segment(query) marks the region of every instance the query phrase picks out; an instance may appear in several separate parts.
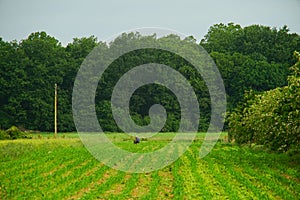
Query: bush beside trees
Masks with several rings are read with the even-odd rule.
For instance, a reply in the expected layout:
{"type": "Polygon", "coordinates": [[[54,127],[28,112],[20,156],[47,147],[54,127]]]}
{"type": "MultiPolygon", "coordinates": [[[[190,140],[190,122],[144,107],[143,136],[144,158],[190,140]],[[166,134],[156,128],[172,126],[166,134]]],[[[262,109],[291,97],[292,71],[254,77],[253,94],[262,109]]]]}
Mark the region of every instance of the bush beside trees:
{"type": "Polygon", "coordinates": [[[256,93],[253,91],[246,93],[244,102],[239,104],[239,106],[232,112],[228,115],[229,125],[229,139],[233,140],[239,144],[256,144],[265,145],[270,148],[277,151],[286,151],[290,149],[300,149],[300,66],[300,56],[298,52],[295,52],[294,55],[297,60],[296,64],[291,67],[292,75],[287,77],[288,84],[287,86],[281,87],[268,91],[260,93],[256,93]]]}
{"type": "Polygon", "coordinates": [[[18,128],[16,126],[12,126],[12,127],[6,130],[7,131],[1,131],[0,129],[0,140],[9,139],[15,139],[24,138],[31,139],[32,137],[29,133],[23,132],[18,128]]]}

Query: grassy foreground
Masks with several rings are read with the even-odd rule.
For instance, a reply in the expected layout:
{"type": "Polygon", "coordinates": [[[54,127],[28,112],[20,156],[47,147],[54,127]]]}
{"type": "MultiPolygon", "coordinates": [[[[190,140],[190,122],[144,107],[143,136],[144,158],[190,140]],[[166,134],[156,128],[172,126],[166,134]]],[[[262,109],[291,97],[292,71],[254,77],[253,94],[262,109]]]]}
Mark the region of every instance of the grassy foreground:
{"type": "MultiPolygon", "coordinates": [[[[198,134],[197,138],[186,152],[177,161],[163,169],[154,172],[142,174],[134,174],[126,173],[109,168],[92,157],[84,147],[76,134],[66,134],[55,139],[48,134],[42,134],[31,140],[0,141],[0,199],[136,199],[270,199],[300,199],[300,165],[299,158],[285,154],[278,154],[237,146],[223,142],[219,142],[208,156],[201,160],[198,156],[204,134],[198,134]]],[[[125,149],[144,151],[160,148],[173,137],[172,133],[157,135],[134,146],[131,139],[125,135],[119,134],[110,134],[109,136],[116,144],[125,149]]]]}

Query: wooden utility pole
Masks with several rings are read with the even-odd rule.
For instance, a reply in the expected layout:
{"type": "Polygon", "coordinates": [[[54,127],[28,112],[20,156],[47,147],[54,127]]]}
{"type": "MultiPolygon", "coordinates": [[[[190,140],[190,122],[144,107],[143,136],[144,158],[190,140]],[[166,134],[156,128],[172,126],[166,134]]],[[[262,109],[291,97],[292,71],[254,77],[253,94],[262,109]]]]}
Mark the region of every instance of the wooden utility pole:
{"type": "Polygon", "coordinates": [[[55,91],[54,106],[54,136],[57,137],[57,84],[55,84],[55,91]]]}

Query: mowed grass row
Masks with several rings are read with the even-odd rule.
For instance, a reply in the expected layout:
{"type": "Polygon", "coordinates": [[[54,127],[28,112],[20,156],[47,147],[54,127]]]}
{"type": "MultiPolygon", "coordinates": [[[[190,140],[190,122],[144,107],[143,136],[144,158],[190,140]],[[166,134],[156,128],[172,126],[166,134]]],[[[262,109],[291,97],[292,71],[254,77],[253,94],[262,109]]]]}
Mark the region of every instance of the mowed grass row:
{"type": "MultiPolygon", "coordinates": [[[[149,173],[135,174],[115,170],[100,163],[86,150],[76,135],[61,137],[53,139],[46,134],[35,139],[29,140],[0,141],[0,199],[278,199],[300,199],[300,160],[287,154],[278,154],[237,146],[219,141],[210,154],[202,159],[199,158],[199,152],[204,134],[198,134],[195,140],[187,151],[174,163],[162,169],[149,173]]],[[[161,148],[173,138],[174,134],[168,133],[158,135],[143,141],[137,145],[133,145],[130,137],[123,134],[109,134],[110,138],[120,147],[135,152],[148,152],[152,150],[161,148]]]]}

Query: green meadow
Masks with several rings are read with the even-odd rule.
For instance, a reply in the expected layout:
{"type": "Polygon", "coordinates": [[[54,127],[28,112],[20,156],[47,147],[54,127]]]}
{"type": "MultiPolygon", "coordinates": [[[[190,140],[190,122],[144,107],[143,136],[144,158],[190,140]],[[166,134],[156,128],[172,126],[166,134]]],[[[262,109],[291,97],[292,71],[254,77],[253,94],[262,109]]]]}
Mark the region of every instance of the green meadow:
{"type": "MultiPolygon", "coordinates": [[[[300,158],[288,152],[280,154],[268,151],[259,146],[238,146],[227,142],[227,134],[223,133],[212,151],[204,159],[199,159],[199,151],[205,135],[199,132],[189,148],[180,158],[170,165],[162,169],[148,173],[127,173],[115,170],[104,165],[91,155],[81,142],[77,134],[60,134],[55,139],[51,133],[34,134],[34,139],[0,140],[0,199],[280,199],[300,199],[300,158]]],[[[174,137],[174,133],[162,133],[146,139],[142,139],[140,144],[134,145],[131,137],[121,133],[112,133],[107,135],[118,147],[135,152],[148,152],[161,148],[174,137]]]]}

